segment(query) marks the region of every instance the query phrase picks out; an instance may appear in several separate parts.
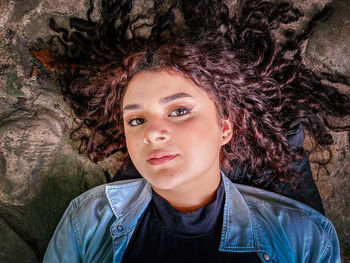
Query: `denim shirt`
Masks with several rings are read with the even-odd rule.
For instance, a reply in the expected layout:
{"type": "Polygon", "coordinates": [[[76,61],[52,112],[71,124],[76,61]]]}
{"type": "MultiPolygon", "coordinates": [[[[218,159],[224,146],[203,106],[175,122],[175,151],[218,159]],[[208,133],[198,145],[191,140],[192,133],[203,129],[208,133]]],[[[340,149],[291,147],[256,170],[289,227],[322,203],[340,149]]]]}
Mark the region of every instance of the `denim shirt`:
{"type": "MultiPolygon", "coordinates": [[[[297,262],[325,262],[334,263],[341,262],[337,235],[331,222],[317,211],[295,200],[267,191],[249,186],[232,183],[222,172],[225,191],[225,200],[221,239],[219,250],[229,252],[256,252],[260,258],[262,262],[297,262]]],[[[121,181],[99,186],[84,193],[72,201],[63,216],[48,246],[43,262],[121,262],[124,252],[140,218],[152,198],[151,186],[145,179],[135,179],[133,180],[121,181]]]]}

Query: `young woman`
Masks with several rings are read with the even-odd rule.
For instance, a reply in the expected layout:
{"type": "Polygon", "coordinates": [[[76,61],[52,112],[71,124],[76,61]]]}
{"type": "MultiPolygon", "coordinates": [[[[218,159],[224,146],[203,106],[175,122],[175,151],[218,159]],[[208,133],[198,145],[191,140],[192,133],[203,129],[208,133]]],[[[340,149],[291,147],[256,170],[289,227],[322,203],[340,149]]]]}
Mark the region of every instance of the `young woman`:
{"type": "MultiPolygon", "coordinates": [[[[122,172],[134,167],[143,178],[119,181],[94,188],[73,200],[63,216],[47,249],[43,262],[340,262],[339,246],[335,230],[331,222],[315,210],[300,202],[281,195],[254,187],[232,183],[227,177],[233,169],[250,170],[243,175],[256,185],[289,183],[299,186],[301,172],[292,165],[305,158],[304,150],[290,140],[291,132],[305,127],[320,145],[330,144],[332,139],[328,132],[327,115],[345,116],[350,114],[349,99],[332,87],[321,82],[320,77],[303,66],[300,54],[300,44],[309,34],[298,36],[289,31],[286,44],[279,45],[270,32],[280,24],[297,20],[301,13],[289,5],[250,1],[245,4],[240,19],[230,20],[228,8],[219,1],[192,1],[184,1],[181,6],[187,30],[180,33],[174,22],[173,5],[163,14],[156,15],[150,36],[144,39],[136,36],[138,25],[128,17],[132,5],[127,1],[102,1],[102,23],[72,19],[72,26],[86,32],[89,37],[82,41],[83,33],[70,38],[75,44],[71,49],[73,63],[66,65],[63,94],[83,123],[75,131],[91,130],[88,137],[81,133],[82,144],[93,161],[98,161],[117,151],[126,152],[122,172]],[[129,29],[134,37],[126,37],[129,29]]],[[[63,31],[52,23],[54,30],[63,31]]]]}

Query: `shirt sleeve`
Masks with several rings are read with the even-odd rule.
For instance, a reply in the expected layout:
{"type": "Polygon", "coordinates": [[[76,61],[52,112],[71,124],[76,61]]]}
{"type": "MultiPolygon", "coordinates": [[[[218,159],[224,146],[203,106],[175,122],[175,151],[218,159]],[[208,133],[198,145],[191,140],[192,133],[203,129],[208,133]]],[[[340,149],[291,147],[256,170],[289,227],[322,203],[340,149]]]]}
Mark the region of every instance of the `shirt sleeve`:
{"type": "Polygon", "coordinates": [[[315,223],[314,218],[310,220],[305,220],[301,217],[302,221],[295,221],[300,227],[298,228],[295,226],[289,228],[289,231],[293,231],[288,235],[293,238],[289,240],[296,245],[292,245],[296,256],[297,254],[295,262],[320,263],[341,263],[340,250],[338,238],[335,229],[333,225],[327,218],[323,217],[323,219],[318,218],[315,223]]]}
{"type": "Polygon", "coordinates": [[[318,262],[325,263],[341,263],[340,251],[339,242],[337,236],[336,231],[334,227],[330,222],[329,225],[328,238],[329,239],[324,242],[325,245],[321,255],[321,260],[318,262]]]}
{"type": "Polygon", "coordinates": [[[43,261],[44,263],[67,262],[73,263],[77,262],[81,262],[81,253],[80,255],[81,248],[78,229],[77,229],[75,221],[75,215],[74,202],[72,201],[66,210],[56,229],[52,238],[50,242],[45,253],[43,261]]]}

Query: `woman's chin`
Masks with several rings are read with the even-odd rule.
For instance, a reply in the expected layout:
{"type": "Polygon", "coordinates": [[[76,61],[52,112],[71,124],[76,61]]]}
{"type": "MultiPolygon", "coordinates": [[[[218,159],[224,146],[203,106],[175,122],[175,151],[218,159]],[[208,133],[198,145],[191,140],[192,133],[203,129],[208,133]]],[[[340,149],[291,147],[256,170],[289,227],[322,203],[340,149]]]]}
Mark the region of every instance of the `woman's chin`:
{"type": "Polygon", "coordinates": [[[169,190],[173,189],[180,184],[180,181],[178,177],[173,173],[162,173],[155,176],[151,176],[154,178],[145,178],[152,186],[154,189],[169,190]]]}

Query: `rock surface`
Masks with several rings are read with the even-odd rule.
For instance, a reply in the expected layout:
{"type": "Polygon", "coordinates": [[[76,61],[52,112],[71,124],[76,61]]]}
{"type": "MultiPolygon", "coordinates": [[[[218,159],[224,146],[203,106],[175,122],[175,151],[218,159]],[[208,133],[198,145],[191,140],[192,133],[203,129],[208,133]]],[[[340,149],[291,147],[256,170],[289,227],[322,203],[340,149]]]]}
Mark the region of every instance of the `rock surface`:
{"type": "Polygon", "coordinates": [[[73,123],[72,113],[60,95],[56,83],[52,83],[45,72],[38,72],[36,80],[31,80],[31,74],[37,63],[30,51],[30,44],[38,38],[53,34],[48,26],[49,17],[54,16],[59,18],[68,15],[84,15],[87,7],[85,1],[5,1],[0,4],[0,110],[0,232],[0,243],[1,247],[0,262],[40,262],[53,232],[59,220],[70,201],[79,194],[95,186],[106,182],[104,170],[114,170],[118,163],[113,158],[109,161],[111,168],[107,165],[94,165],[86,157],[77,154],[76,145],[70,141],[69,136],[73,123]]]}
{"type": "Polygon", "coordinates": [[[1,247],[0,254],[0,262],[19,262],[34,263],[39,262],[37,259],[35,254],[31,246],[27,244],[23,238],[21,237],[14,231],[11,228],[5,221],[0,218],[0,229],[1,233],[0,240],[1,247]]]}
{"type": "MultiPolygon", "coordinates": [[[[333,157],[332,162],[323,168],[313,164],[313,175],[321,194],[326,212],[326,216],[330,218],[336,228],[340,242],[344,262],[350,262],[350,186],[349,182],[350,178],[350,132],[342,132],[340,133],[332,133],[335,143],[331,150],[333,157]]],[[[305,52],[305,56],[312,67],[329,73],[350,76],[350,1],[334,0],[330,4],[334,9],[334,11],[327,21],[319,24],[315,29],[314,33],[308,41],[305,52]]],[[[339,89],[350,96],[350,86],[338,85],[339,89]]],[[[341,124],[350,123],[348,119],[339,123],[341,124]]]]}
{"type": "Polygon", "coordinates": [[[306,56],[315,64],[322,65],[324,69],[329,71],[334,72],[348,76],[350,75],[350,15],[349,17],[350,9],[349,1],[335,0],[329,5],[334,8],[334,12],[326,22],[319,24],[311,38],[309,39],[306,51],[306,56]]]}
{"type": "MultiPolygon", "coordinates": [[[[30,46],[44,44],[46,36],[54,34],[48,27],[49,18],[54,16],[58,24],[68,26],[66,18],[70,16],[84,17],[90,1],[46,0],[0,0],[0,223],[0,262],[40,262],[48,242],[60,218],[68,204],[75,196],[95,186],[106,182],[105,171],[112,175],[119,165],[119,155],[115,154],[99,165],[92,164],[86,157],[77,153],[77,145],[70,140],[69,136],[73,123],[72,113],[60,95],[57,83],[52,82],[48,72],[39,71],[35,80],[31,80],[32,71],[39,65],[30,52],[30,46]],[[42,38],[42,43],[35,40],[42,38]]],[[[350,186],[349,182],[350,170],[350,132],[334,133],[335,143],[331,150],[334,160],[323,169],[316,165],[315,161],[323,158],[322,154],[311,156],[314,178],[319,188],[325,206],[326,214],[332,221],[338,231],[344,262],[350,261],[350,186]]],[[[336,10],[329,20],[318,25],[314,34],[306,44],[304,57],[312,67],[332,73],[339,73],[350,77],[350,1],[335,0],[331,4],[336,10]]],[[[306,16],[295,26],[296,30],[302,30],[310,18],[331,0],[292,1],[306,16]]],[[[241,0],[227,1],[234,11],[239,5],[241,0]]],[[[134,9],[150,6],[150,0],[144,0],[134,9]]],[[[344,85],[338,87],[350,96],[350,88],[344,85]]],[[[93,16],[98,18],[98,7],[93,16]]],[[[95,1],[97,6],[100,1],[95,1]]]]}

